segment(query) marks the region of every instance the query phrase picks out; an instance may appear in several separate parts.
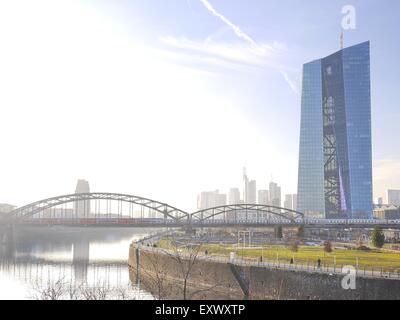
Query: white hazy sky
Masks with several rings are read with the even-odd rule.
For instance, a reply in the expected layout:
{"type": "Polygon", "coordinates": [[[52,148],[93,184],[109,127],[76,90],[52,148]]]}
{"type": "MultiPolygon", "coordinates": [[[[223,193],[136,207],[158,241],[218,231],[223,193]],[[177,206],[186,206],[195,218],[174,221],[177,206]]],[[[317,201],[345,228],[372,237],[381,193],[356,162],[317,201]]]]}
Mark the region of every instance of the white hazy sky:
{"type": "MultiPolygon", "coordinates": [[[[16,1],[0,1],[0,129],[2,151],[0,161],[0,201],[20,205],[44,198],[73,192],[77,178],[89,179],[92,191],[118,192],[150,197],[189,210],[195,209],[197,192],[216,189],[227,192],[230,187],[241,187],[242,166],[246,163],[250,177],[257,179],[259,189],[266,188],[271,176],[282,185],[284,193],[296,193],[301,62],[291,59],[291,48],[280,39],[268,38],[256,40],[207,1],[170,1],[171,5],[180,6],[181,11],[163,9],[152,1],[16,1]]],[[[396,158],[385,156],[376,162],[379,195],[383,195],[385,182],[393,180],[393,170],[400,169],[396,158]]],[[[243,21],[250,31],[255,27],[243,21]]],[[[315,56],[311,55],[305,61],[312,60],[315,56]]]]}

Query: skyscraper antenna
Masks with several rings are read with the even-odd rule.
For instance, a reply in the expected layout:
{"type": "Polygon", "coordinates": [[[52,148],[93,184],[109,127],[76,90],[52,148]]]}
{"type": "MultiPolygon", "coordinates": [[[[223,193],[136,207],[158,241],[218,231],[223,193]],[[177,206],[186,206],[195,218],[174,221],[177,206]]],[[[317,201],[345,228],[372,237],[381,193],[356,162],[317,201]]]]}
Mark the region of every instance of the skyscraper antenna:
{"type": "Polygon", "coordinates": [[[344,33],[342,29],[340,37],[340,49],[343,50],[344,48],[344,33]]]}

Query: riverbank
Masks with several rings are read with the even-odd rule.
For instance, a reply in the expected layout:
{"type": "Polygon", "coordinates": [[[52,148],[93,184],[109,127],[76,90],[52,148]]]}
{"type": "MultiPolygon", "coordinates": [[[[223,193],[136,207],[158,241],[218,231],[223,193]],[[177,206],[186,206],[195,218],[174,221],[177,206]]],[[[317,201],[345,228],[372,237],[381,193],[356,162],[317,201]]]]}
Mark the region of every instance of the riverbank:
{"type": "MultiPolygon", "coordinates": [[[[190,295],[195,299],[214,299],[218,297],[222,299],[273,299],[322,300],[379,300],[383,299],[396,300],[400,299],[400,283],[399,279],[379,277],[372,275],[359,273],[356,278],[356,290],[345,290],[341,287],[344,276],[341,270],[323,269],[303,269],[284,264],[279,265],[241,260],[204,256],[198,256],[190,273],[189,281],[190,295]]],[[[175,252],[156,248],[132,244],[130,248],[129,256],[130,278],[135,283],[140,283],[141,287],[156,296],[161,296],[162,299],[182,299],[182,263],[188,264],[188,258],[182,253],[178,259],[175,252]]]]}

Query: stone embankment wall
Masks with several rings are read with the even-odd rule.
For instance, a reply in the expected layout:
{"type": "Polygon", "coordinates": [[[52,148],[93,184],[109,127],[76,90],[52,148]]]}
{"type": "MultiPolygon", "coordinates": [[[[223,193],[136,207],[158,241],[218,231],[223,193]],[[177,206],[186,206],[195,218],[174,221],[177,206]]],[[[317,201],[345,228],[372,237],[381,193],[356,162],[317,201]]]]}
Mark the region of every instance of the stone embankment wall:
{"type": "MultiPolygon", "coordinates": [[[[377,279],[357,277],[355,290],[343,290],[341,283],[344,275],[332,275],[316,272],[294,271],[252,266],[236,267],[247,282],[250,299],[261,299],[338,300],[377,300],[381,299],[390,300],[400,300],[400,281],[391,279],[377,279]]],[[[131,245],[129,255],[129,264],[131,272],[131,279],[134,283],[139,280],[142,287],[156,296],[160,295],[162,299],[183,299],[182,265],[172,255],[149,250],[138,249],[136,245],[131,245]]],[[[188,282],[187,298],[198,299],[241,299],[246,298],[232,270],[231,266],[227,263],[205,260],[201,259],[196,261],[193,267],[188,282]]]]}

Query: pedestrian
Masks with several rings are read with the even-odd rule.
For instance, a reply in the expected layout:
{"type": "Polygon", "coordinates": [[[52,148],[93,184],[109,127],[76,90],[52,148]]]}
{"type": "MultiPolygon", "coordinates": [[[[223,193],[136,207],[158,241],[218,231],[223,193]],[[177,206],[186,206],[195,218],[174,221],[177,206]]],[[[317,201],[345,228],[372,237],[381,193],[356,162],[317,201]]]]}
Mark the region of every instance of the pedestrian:
{"type": "Polygon", "coordinates": [[[293,262],[293,258],[290,259],[290,264],[293,264],[294,260],[293,262]]]}
{"type": "Polygon", "coordinates": [[[317,261],[317,264],[318,268],[321,268],[321,262],[320,257],[317,261]]]}

